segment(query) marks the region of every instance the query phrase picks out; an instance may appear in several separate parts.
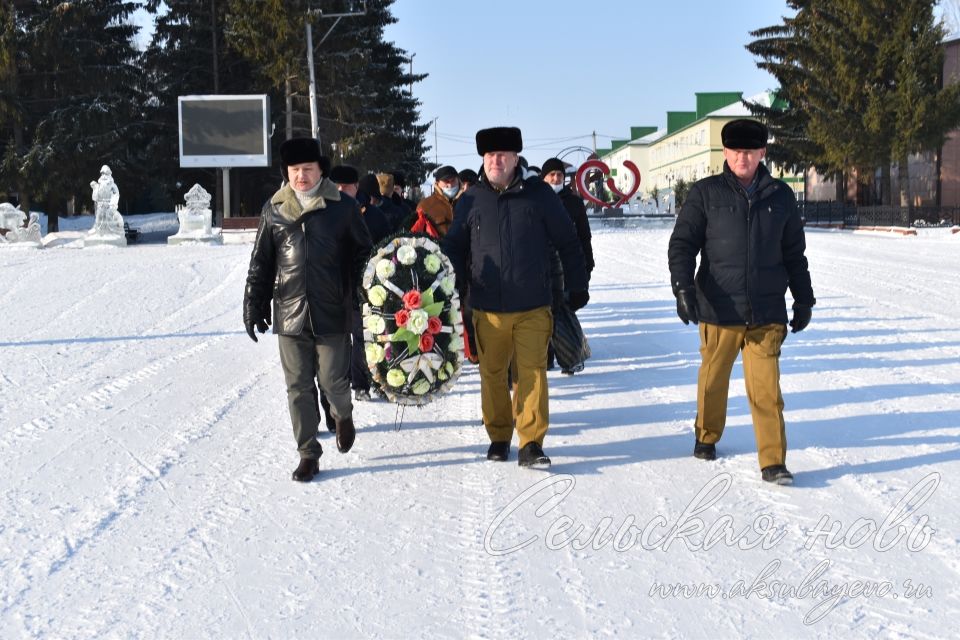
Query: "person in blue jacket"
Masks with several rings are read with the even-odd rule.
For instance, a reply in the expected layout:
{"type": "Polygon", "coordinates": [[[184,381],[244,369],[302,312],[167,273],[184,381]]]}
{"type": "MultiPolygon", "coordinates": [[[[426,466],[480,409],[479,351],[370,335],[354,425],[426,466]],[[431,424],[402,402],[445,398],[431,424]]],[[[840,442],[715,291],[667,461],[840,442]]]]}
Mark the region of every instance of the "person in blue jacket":
{"type": "Polygon", "coordinates": [[[525,179],[518,165],[522,142],[521,130],[514,127],[495,127],[476,133],[477,152],[484,158],[478,184],[463,193],[456,204],[453,223],[442,244],[460,278],[468,280],[475,338],[479,357],[483,422],[491,442],[487,455],[489,460],[507,461],[514,428],[519,438],[518,462],[521,466],[545,468],[551,464],[542,447],[549,425],[548,394],[546,371],[548,343],[552,332],[551,252],[558,251],[569,288],[569,305],[576,310],[588,303],[587,276],[583,255],[575,227],[557,195],[538,176],[525,179]],[[512,357],[516,362],[518,371],[512,403],[506,378],[512,357]]]}

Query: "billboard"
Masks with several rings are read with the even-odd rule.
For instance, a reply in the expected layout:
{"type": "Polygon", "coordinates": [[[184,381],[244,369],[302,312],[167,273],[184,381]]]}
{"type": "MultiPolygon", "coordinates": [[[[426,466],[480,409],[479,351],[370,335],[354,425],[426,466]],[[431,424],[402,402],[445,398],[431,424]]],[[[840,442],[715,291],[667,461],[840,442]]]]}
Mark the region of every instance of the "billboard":
{"type": "Polygon", "coordinates": [[[214,168],[245,167],[267,167],[271,165],[270,150],[270,116],[269,99],[267,95],[198,95],[200,96],[178,96],[178,107],[180,167],[185,168],[207,167],[214,168]]]}

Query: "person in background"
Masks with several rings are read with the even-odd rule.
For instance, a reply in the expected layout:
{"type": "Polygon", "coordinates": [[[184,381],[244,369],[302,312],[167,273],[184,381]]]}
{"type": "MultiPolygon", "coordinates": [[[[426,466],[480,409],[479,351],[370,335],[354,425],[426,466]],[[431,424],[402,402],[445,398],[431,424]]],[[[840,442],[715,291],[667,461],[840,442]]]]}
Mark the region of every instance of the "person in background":
{"type": "Polygon", "coordinates": [[[722,173],[694,182],[682,206],[667,248],[672,287],[677,303],[677,314],[684,323],[699,324],[701,363],[698,376],[694,458],[714,461],[717,447],[725,426],[730,374],[738,354],[742,353],[745,386],[753,422],[762,481],[790,485],[794,478],[785,465],[787,447],[779,369],[780,348],[787,335],[787,314],[784,296],[788,287],[793,297],[793,317],[789,324],[794,333],[802,331],[810,321],[815,300],[805,252],[805,236],[794,193],[786,183],[771,176],[763,163],[769,133],[762,123],[747,118],[729,121],[720,131],[725,161],[722,173]],[[699,255],[699,269],[694,273],[699,255]]]}
{"type": "MultiPolygon", "coordinates": [[[[377,202],[375,202],[385,213],[391,226],[391,235],[404,230],[402,226],[408,217],[409,213],[406,208],[394,201],[393,196],[395,192],[394,185],[394,179],[392,174],[380,173],[375,175],[378,183],[377,202]]],[[[374,194],[369,193],[372,199],[374,194]]]]}
{"type": "Polygon", "coordinates": [[[441,244],[459,274],[469,279],[474,331],[479,352],[483,420],[491,443],[486,454],[489,461],[507,461],[514,429],[519,437],[518,463],[523,467],[548,468],[551,462],[542,447],[549,425],[549,402],[546,371],[547,345],[552,332],[550,272],[550,257],[554,249],[559,253],[570,290],[570,306],[577,310],[588,302],[586,270],[575,228],[556,195],[538,178],[524,179],[518,163],[523,141],[520,130],[512,126],[480,130],[476,136],[477,149],[484,161],[479,183],[461,196],[456,205],[453,224],[441,244]],[[511,358],[516,359],[517,373],[513,403],[507,381],[511,358]]]}
{"type": "Polygon", "coordinates": [[[355,438],[348,374],[350,358],[350,330],[355,286],[371,248],[370,235],[355,200],[343,196],[326,176],[330,171],[330,160],[321,155],[318,140],[311,138],[293,138],[280,145],[281,169],[287,181],[263,207],[249,265],[243,301],[243,322],[248,335],[257,343],[256,330],[264,334],[271,322],[278,337],[281,363],[287,387],[288,406],[301,462],[291,475],[294,481],[309,482],[319,471],[318,462],[323,450],[317,438],[319,421],[317,384],[330,401],[338,450],[344,454],[351,449],[355,438]]]}
{"type": "Polygon", "coordinates": [[[460,193],[460,185],[457,172],[454,167],[447,165],[436,170],[434,174],[434,190],[432,194],[418,203],[416,208],[418,219],[415,225],[432,227],[434,233],[429,234],[441,239],[446,234],[453,219],[453,205],[460,193]]]}
{"type": "MultiPolygon", "coordinates": [[[[332,168],[330,174],[331,181],[336,184],[342,195],[357,200],[362,217],[370,232],[372,244],[375,245],[389,234],[389,225],[382,211],[378,208],[369,204],[369,198],[359,192],[359,173],[354,167],[347,165],[339,165],[332,168]]],[[[371,389],[370,377],[365,355],[363,333],[362,316],[358,305],[352,311],[351,336],[351,358],[349,370],[350,387],[354,392],[354,401],[371,401],[370,387],[371,389]]],[[[331,423],[330,403],[322,393],[319,401],[327,417],[328,429],[331,423]]]]}
{"type": "Polygon", "coordinates": [[[461,194],[477,183],[479,178],[477,172],[471,169],[463,169],[457,174],[461,184],[461,194]]]}
{"type": "MultiPolygon", "coordinates": [[[[592,248],[592,236],[583,200],[571,190],[569,186],[565,184],[565,176],[566,166],[560,159],[553,157],[543,163],[541,177],[559,197],[575,226],[585,260],[588,282],[595,266],[592,248]]],[[[573,375],[575,370],[563,367],[560,372],[566,375],[573,375]]],[[[553,361],[553,353],[551,348],[548,358],[548,364],[552,369],[553,361]]],[[[569,296],[569,290],[564,289],[563,297],[569,296]]]]}

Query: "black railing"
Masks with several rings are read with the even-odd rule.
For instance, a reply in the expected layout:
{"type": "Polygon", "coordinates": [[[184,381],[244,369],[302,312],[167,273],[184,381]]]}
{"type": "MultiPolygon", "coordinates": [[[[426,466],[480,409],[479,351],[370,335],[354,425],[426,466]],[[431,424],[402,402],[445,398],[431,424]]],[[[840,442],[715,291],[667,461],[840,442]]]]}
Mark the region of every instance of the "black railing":
{"type": "Polygon", "coordinates": [[[879,206],[861,206],[831,202],[808,202],[799,203],[801,213],[807,223],[853,226],[935,227],[960,225],[960,207],[939,207],[927,206],[919,207],[879,206]]]}

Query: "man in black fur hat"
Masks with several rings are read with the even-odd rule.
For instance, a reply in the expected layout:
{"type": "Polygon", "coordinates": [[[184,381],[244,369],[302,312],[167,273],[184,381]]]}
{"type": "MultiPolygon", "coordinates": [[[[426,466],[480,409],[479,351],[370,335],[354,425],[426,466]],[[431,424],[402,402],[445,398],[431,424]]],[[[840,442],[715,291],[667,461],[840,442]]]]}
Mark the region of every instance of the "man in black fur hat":
{"type": "Polygon", "coordinates": [[[326,176],[330,173],[330,160],[321,155],[319,143],[314,138],[293,138],[280,145],[282,172],[287,182],[263,207],[249,266],[243,306],[243,321],[249,337],[257,342],[256,330],[263,334],[273,318],[273,330],[278,336],[281,362],[286,382],[289,411],[301,461],[291,476],[297,481],[308,482],[319,472],[318,461],[323,452],[317,436],[320,421],[317,384],[330,402],[338,450],[345,454],[352,447],[355,437],[348,374],[350,359],[350,336],[354,289],[371,248],[370,235],[355,200],[343,196],[326,176]]]}
{"type": "Polygon", "coordinates": [[[790,289],[794,302],[790,326],[795,334],[807,327],[815,301],[806,257],[803,225],[792,189],[783,181],[773,178],[763,164],[769,134],[764,124],[751,119],[736,119],[725,124],[721,132],[724,159],[723,173],[694,182],[681,208],[668,247],[668,261],[678,315],[684,323],[699,324],[702,361],[698,376],[694,458],[715,460],[716,447],[725,427],[729,380],[737,355],[742,353],[746,391],[752,415],[762,480],[783,485],[794,481],[784,462],[787,448],[779,376],[779,354],[787,333],[786,289],[790,289]],[[700,257],[699,271],[695,272],[698,253],[700,257]]]}
{"type": "Polygon", "coordinates": [[[484,158],[479,183],[461,195],[455,209],[454,220],[442,243],[460,278],[468,279],[481,378],[482,417],[491,442],[487,454],[488,460],[507,461],[514,428],[519,438],[518,462],[521,466],[543,468],[551,464],[542,447],[549,424],[548,391],[546,373],[547,347],[552,331],[550,271],[552,250],[558,251],[570,289],[570,306],[577,310],[587,303],[587,277],[582,251],[572,222],[555,193],[538,177],[524,179],[518,164],[522,144],[521,131],[513,126],[480,130],[476,135],[477,151],[484,158]],[[511,358],[515,359],[517,370],[512,404],[507,382],[511,358]],[[465,270],[469,256],[470,271],[465,270]]]}

